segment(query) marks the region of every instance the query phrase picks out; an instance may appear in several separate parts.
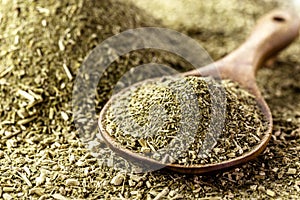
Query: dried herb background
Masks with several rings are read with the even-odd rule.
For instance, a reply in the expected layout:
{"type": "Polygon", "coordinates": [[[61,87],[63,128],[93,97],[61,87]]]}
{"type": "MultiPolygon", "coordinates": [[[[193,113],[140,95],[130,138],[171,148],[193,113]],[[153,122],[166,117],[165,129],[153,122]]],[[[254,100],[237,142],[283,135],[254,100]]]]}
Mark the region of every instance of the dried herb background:
{"type": "MultiPolygon", "coordinates": [[[[281,55],[271,68],[262,69],[258,75],[258,81],[274,117],[274,134],[265,152],[253,161],[233,170],[209,176],[190,176],[169,172],[164,170],[138,175],[124,174],[103,165],[91,155],[79,138],[73,123],[71,108],[72,88],[77,71],[84,58],[90,50],[106,38],[129,28],[145,26],[161,26],[163,22],[159,22],[135,7],[118,1],[97,1],[71,0],[51,1],[42,0],[14,1],[2,0],[0,4],[0,172],[0,198],[7,199],[127,199],[197,199],[247,198],[252,197],[261,199],[278,197],[296,199],[300,194],[300,163],[299,159],[300,143],[300,57],[299,40],[281,55]]],[[[238,1],[231,0],[226,4],[220,4],[215,0],[208,6],[202,2],[199,14],[206,13],[210,20],[203,20],[193,28],[182,23],[177,26],[170,25],[198,40],[215,59],[222,57],[240,44],[249,32],[256,19],[276,5],[269,0],[259,1],[245,0],[223,15],[217,14],[220,9],[229,7],[238,1]]],[[[124,68],[151,61],[155,54],[151,51],[132,54],[130,59],[125,55],[118,65],[124,68]],[[130,66],[126,66],[126,57],[130,66]]],[[[109,96],[110,87],[106,85],[98,95],[98,112],[109,96]]],[[[115,74],[110,73],[112,84],[115,74]]],[[[172,57],[170,62],[179,65],[172,57]]]]}

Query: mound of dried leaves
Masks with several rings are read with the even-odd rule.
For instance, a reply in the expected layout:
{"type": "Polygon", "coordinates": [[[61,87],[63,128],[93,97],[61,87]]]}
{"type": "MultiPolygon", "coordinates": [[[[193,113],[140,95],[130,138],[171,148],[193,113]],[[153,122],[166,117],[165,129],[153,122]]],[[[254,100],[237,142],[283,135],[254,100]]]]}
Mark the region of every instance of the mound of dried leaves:
{"type": "MultiPolygon", "coordinates": [[[[259,73],[258,80],[274,116],[274,135],[266,151],[256,159],[238,168],[208,176],[191,176],[173,173],[163,170],[139,175],[122,173],[108,166],[100,159],[94,158],[90,152],[81,141],[74,126],[71,106],[72,88],[77,71],[88,52],[106,38],[129,28],[160,24],[133,6],[114,1],[63,0],[59,1],[50,0],[6,1],[0,1],[0,175],[0,197],[4,199],[94,199],[202,199],[243,198],[255,197],[260,199],[268,197],[297,198],[300,194],[300,162],[299,158],[300,144],[300,81],[299,41],[283,54],[272,68],[264,69],[259,73]]],[[[241,26],[235,29],[228,17],[228,27],[219,24],[215,12],[218,6],[201,9],[211,16],[211,20],[201,24],[196,29],[187,29],[183,26],[180,30],[187,33],[199,41],[215,59],[220,57],[234,48],[243,40],[257,17],[270,9],[273,5],[270,1],[252,1],[248,0],[231,10],[230,16],[248,27],[241,26]]],[[[147,51],[133,55],[133,60],[126,57],[118,64],[124,68],[151,61],[153,53],[147,51]]],[[[100,87],[97,112],[109,97],[110,87],[100,87]]]]}

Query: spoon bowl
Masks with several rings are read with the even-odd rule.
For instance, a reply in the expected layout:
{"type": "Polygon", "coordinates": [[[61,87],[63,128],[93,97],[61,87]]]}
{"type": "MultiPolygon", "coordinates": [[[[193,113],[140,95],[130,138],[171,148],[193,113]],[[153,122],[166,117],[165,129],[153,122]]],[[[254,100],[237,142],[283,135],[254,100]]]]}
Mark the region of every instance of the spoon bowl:
{"type": "Polygon", "coordinates": [[[290,10],[275,10],[262,17],[258,22],[252,33],[244,43],[238,48],[223,58],[207,66],[181,74],[184,76],[200,76],[204,77],[209,76],[216,77],[221,76],[222,79],[229,79],[240,84],[240,86],[255,96],[258,105],[268,122],[268,126],[259,144],[249,151],[235,158],[217,163],[207,164],[196,164],[187,166],[178,164],[165,164],[153,159],[131,151],[122,146],[107,132],[104,123],[105,116],[108,109],[112,102],[118,100],[118,94],[114,95],[106,104],[101,111],[98,123],[101,135],[105,143],[114,151],[120,155],[135,162],[150,166],[156,169],[163,168],[167,168],[177,172],[192,174],[201,174],[213,172],[236,166],[249,161],[257,157],[266,147],[270,139],[273,125],[272,115],[268,106],[261,94],[255,80],[255,74],[259,67],[268,59],[274,56],[280,51],[286,47],[298,36],[300,21],[295,13],[290,10]]]}

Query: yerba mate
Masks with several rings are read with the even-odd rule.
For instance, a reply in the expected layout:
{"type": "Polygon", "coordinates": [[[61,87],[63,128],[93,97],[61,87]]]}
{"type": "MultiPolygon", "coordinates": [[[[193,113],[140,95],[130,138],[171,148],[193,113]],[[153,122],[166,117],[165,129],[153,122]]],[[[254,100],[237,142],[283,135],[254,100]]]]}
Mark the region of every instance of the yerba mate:
{"type": "MultiPolygon", "coordinates": [[[[114,137],[116,141],[126,148],[138,153],[142,153],[155,159],[167,163],[174,163],[186,165],[215,163],[231,159],[250,151],[255,145],[259,144],[261,138],[268,124],[258,106],[254,96],[240,87],[238,83],[233,82],[229,80],[215,81],[212,83],[212,78],[187,77],[183,78],[165,77],[156,82],[148,82],[136,85],[127,91],[125,89],[121,94],[117,96],[117,101],[112,102],[106,114],[106,128],[110,135],[114,137]],[[209,132],[214,130],[212,118],[212,109],[216,109],[212,104],[212,96],[209,84],[214,84],[213,87],[223,88],[225,92],[224,102],[218,102],[225,104],[225,114],[219,113],[220,122],[224,118],[222,131],[209,132]]],[[[219,98],[218,94],[213,98],[219,98]]],[[[214,112],[221,112],[221,110],[217,110],[214,112]]]]}
{"type": "MultiPolygon", "coordinates": [[[[300,136],[300,94],[299,41],[285,52],[275,64],[274,68],[264,68],[259,71],[257,80],[262,92],[272,111],[274,121],[273,136],[265,152],[255,160],[232,170],[206,176],[180,174],[161,170],[139,175],[121,173],[103,164],[106,160],[101,157],[96,163],[92,156],[88,157],[90,151],[79,139],[71,123],[64,121],[62,111],[69,115],[69,121],[72,121],[70,104],[75,77],[83,59],[94,46],[110,36],[121,27],[121,31],[137,27],[152,26],[162,27],[162,23],[150,23],[153,17],[144,17],[145,12],[137,9],[133,6],[124,6],[122,2],[78,0],[42,0],[30,1],[2,1],[0,8],[1,51],[0,94],[1,99],[0,110],[1,119],[0,124],[0,199],[7,199],[115,199],[153,199],[157,197],[164,199],[197,199],[252,198],[263,199],[269,198],[296,199],[300,196],[299,164],[300,136]],[[22,109],[27,99],[20,95],[19,89],[41,95],[44,101],[28,109],[22,109]],[[65,61],[73,77],[72,81],[67,77],[63,67],[65,61]],[[34,116],[37,118],[25,124],[20,122],[22,118],[29,119],[34,116]],[[116,180],[121,179],[125,175],[120,186],[116,180]],[[63,39],[64,49],[61,41],[59,48],[58,41],[63,39]],[[78,180],[80,184],[78,187],[74,179],[78,180]]],[[[175,29],[187,33],[201,43],[208,52],[216,59],[231,51],[241,43],[257,17],[278,5],[271,1],[245,1],[241,3],[235,0],[223,1],[193,1],[183,6],[179,6],[173,1],[164,8],[177,5],[178,12],[172,13],[179,17],[186,11],[196,14],[182,19],[187,23],[179,24],[182,29],[175,29]],[[196,26],[188,29],[186,24],[195,21],[196,26]],[[203,20],[203,13],[211,20],[203,20]],[[223,15],[215,15],[221,11],[223,15]]],[[[135,54],[134,59],[125,57],[117,66],[107,73],[109,77],[116,77],[127,62],[140,63],[148,63],[156,56],[145,54],[135,54]]],[[[116,78],[106,78],[100,83],[97,111],[101,110],[103,105],[109,97],[108,91],[116,78]]],[[[158,7],[148,10],[152,13],[158,11],[164,14],[162,22],[170,15],[170,11],[158,7]]],[[[99,154],[106,155],[109,150],[99,145],[99,154]]],[[[151,2],[147,1],[145,5],[149,6],[151,2]]],[[[39,98],[35,98],[37,103],[39,98]]]]}

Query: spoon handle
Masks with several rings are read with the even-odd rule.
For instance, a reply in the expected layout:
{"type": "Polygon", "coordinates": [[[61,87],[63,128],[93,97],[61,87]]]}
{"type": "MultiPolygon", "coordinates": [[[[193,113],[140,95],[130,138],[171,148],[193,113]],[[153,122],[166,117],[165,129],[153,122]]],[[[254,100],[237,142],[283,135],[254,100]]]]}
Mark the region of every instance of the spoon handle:
{"type": "MultiPolygon", "coordinates": [[[[300,21],[297,15],[293,11],[289,10],[284,11],[282,10],[275,10],[259,19],[251,34],[245,42],[237,49],[223,59],[227,64],[232,64],[233,68],[237,67],[242,68],[241,66],[249,67],[247,74],[251,73],[255,74],[258,68],[269,58],[275,55],[280,51],[289,45],[298,35],[299,31],[300,21]]],[[[230,66],[225,65],[230,69],[230,66]]],[[[245,69],[241,69],[244,71],[245,69]]]]}
{"type": "Polygon", "coordinates": [[[207,66],[188,72],[184,73],[184,75],[206,76],[209,75],[221,75],[222,78],[229,78],[241,83],[243,85],[250,85],[246,82],[255,82],[255,74],[258,68],[269,58],[275,55],[290,44],[298,36],[300,21],[297,15],[291,10],[274,10],[258,20],[257,24],[248,38],[240,47],[220,60],[207,66]]]}

